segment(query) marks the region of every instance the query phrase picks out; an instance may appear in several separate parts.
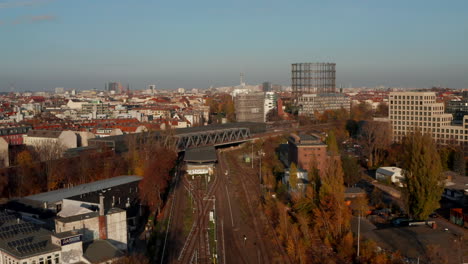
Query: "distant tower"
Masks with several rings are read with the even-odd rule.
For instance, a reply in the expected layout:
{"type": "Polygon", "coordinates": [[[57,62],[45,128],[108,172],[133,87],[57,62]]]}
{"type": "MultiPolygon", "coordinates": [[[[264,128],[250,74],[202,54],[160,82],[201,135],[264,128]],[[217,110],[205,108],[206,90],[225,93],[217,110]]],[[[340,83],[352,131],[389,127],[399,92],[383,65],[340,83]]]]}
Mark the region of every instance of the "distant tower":
{"type": "Polygon", "coordinates": [[[14,83],[10,83],[9,88],[10,93],[14,92],[16,89],[16,88],[14,83]]]}
{"type": "Polygon", "coordinates": [[[244,87],[246,86],[244,78],[244,73],[240,73],[240,84],[243,88],[244,87]]]}
{"type": "Polygon", "coordinates": [[[304,94],[311,94],[334,93],[336,89],[335,85],[336,73],[335,69],[336,65],[335,63],[296,63],[292,65],[292,87],[293,93],[296,98],[304,94]]]}
{"type": "Polygon", "coordinates": [[[269,82],[263,82],[262,87],[263,91],[266,92],[271,91],[271,83],[269,82]]]}

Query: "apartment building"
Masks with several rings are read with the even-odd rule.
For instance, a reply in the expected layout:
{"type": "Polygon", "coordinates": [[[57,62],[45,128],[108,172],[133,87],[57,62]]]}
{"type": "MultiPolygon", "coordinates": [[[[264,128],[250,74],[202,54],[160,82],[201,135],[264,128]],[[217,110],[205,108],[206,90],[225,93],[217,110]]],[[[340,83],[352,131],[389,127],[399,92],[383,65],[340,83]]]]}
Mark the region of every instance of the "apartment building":
{"type": "Polygon", "coordinates": [[[339,93],[324,93],[322,94],[304,94],[299,97],[297,103],[300,109],[299,111],[299,115],[312,116],[316,113],[322,114],[325,110],[336,110],[345,109],[349,114],[351,105],[350,103],[350,99],[347,95],[339,93]]]}
{"type": "Polygon", "coordinates": [[[236,118],[238,122],[264,122],[264,100],[265,98],[264,93],[249,93],[247,94],[239,94],[236,96],[234,101],[235,103],[236,118]]]}
{"type": "Polygon", "coordinates": [[[462,98],[455,98],[446,102],[446,112],[449,113],[453,114],[455,123],[459,123],[463,120],[463,116],[468,114],[468,91],[463,91],[462,96],[462,98]]]}
{"type": "Polygon", "coordinates": [[[393,140],[398,141],[402,140],[404,136],[418,128],[424,133],[430,133],[435,140],[441,143],[457,142],[462,143],[468,142],[468,116],[464,116],[461,125],[452,125],[453,118],[452,114],[444,112],[444,103],[437,103],[435,92],[392,92],[389,96],[389,117],[393,131],[393,140]]]}

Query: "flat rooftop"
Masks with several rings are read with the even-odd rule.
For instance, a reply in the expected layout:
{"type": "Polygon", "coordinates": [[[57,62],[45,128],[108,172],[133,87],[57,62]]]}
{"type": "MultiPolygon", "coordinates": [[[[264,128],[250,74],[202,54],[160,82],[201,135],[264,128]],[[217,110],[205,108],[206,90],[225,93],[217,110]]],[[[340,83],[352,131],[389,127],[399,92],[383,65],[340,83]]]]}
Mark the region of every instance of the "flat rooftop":
{"type": "Polygon", "coordinates": [[[139,176],[120,176],[79,185],[69,188],[60,189],[52,191],[46,192],[24,197],[19,200],[30,200],[39,202],[44,203],[54,203],[71,197],[76,196],[83,194],[94,192],[113,187],[137,181],[139,181],[143,178],[139,176]]]}
{"type": "Polygon", "coordinates": [[[184,161],[187,162],[194,162],[198,163],[211,162],[216,162],[217,160],[217,156],[215,147],[211,146],[208,147],[194,148],[189,149],[185,151],[184,161]]]}
{"type": "Polygon", "coordinates": [[[295,134],[291,134],[288,141],[296,145],[323,145],[325,146],[326,145],[318,136],[306,134],[301,134],[299,135],[295,134]]]}
{"type": "Polygon", "coordinates": [[[19,259],[45,254],[52,252],[60,252],[60,247],[51,243],[51,232],[32,223],[25,222],[16,218],[15,216],[7,213],[0,213],[0,250],[19,259]]]}

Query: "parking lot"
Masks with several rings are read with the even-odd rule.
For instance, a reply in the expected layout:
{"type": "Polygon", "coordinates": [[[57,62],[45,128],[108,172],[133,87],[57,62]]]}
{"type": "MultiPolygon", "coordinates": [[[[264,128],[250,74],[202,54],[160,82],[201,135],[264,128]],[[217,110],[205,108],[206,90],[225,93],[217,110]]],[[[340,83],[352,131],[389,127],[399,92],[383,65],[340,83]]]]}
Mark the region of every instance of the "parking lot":
{"type": "MultiPolygon", "coordinates": [[[[464,263],[468,262],[468,242],[467,231],[447,223],[441,222],[445,220],[437,220],[438,227],[435,230],[428,226],[396,227],[390,226],[378,228],[365,218],[361,218],[361,236],[376,241],[379,246],[383,249],[394,251],[399,251],[402,255],[414,260],[420,259],[420,263],[424,263],[424,260],[427,255],[436,253],[434,248],[447,259],[449,263],[464,263]],[[428,251],[428,247],[432,247],[432,250],[428,251]],[[460,238],[464,235],[464,239],[460,238]]],[[[352,228],[355,233],[357,230],[357,218],[352,218],[352,228]]]]}

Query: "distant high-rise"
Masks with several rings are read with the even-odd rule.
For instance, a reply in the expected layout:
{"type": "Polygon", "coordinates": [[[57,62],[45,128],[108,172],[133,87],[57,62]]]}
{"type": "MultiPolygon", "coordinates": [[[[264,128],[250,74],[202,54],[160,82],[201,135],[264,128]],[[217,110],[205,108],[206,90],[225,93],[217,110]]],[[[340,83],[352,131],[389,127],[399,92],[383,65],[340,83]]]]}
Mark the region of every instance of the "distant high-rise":
{"type": "Polygon", "coordinates": [[[335,93],[336,72],[335,68],[336,64],[334,63],[296,63],[292,65],[292,87],[293,93],[296,98],[304,94],[335,93]]]}
{"type": "Polygon", "coordinates": [[[239,122],[264,122],[264,103],[265,97],[264,93],[247,93],[245,94],[240,94],[235,97],[234,102],[235,103],[236,119],[239,122]]]}
{"type": "Polygon", "coordinates": [[[121,85],[119,84],[121,83],[115,82],[109,82],[107,86],[107,91],[111,92],[110,91],[118,92],[119,90],[121,85]]]}
{"type": "Polygon", "coordinates": [[[65,91],[66,90],[62,87],[56,87],[55,90],[55,94],[63,94],[65,91]]]}
{"type": "Polygon", "coordinates": [[[262,87],[262,88],[264,92],[268,92],[271,91],[271,87],[272,87],[270,82],[263,82],[262,87]]]}

